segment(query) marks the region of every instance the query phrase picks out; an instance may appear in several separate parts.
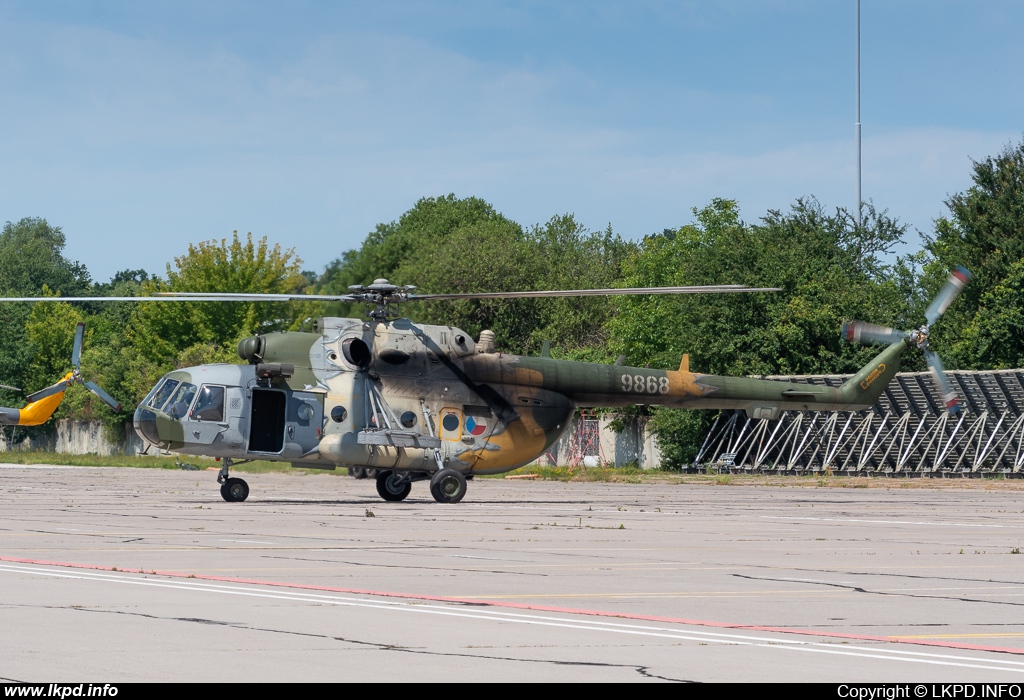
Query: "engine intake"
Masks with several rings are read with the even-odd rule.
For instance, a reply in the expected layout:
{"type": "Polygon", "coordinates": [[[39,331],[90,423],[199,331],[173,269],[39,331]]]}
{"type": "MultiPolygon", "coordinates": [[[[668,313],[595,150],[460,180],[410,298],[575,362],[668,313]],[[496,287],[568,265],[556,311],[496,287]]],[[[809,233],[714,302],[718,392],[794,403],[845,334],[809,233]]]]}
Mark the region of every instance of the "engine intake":
{"type": "Polygon", "coordinates": [[[265,336],[259,335],[243,338],[237,346],[237,353],[240,358],[249,362],[250,364],[257,365],[262,361],[266,351],[266,340],[265,336]]]}

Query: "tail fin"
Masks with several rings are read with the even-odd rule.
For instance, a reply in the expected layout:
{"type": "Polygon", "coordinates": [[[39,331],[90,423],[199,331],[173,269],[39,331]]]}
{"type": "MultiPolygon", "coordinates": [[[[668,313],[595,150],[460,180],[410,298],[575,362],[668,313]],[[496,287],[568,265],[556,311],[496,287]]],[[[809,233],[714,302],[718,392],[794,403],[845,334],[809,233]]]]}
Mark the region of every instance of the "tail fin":
{"type": "Polygon", "coordinates": [[[43,395],[39,398],[31,401],[24,407],[18,410],[18,416],[17,425],[28,426],[36,426],[44,423],[51,418],[63,399],[69,382],[73,374],[68,372],[64,379],[51,387],[57,389],[52,392],[35,392],[43,395]]]}
{"type": "Polygon", "coordinates": [[[900,339],[888,346],[870,362],[840,387],[841,403],[858,406],[864,408],[874,405],[884,390],[899,370],[902,356],[908,348],[907,343],[900,339]]]}

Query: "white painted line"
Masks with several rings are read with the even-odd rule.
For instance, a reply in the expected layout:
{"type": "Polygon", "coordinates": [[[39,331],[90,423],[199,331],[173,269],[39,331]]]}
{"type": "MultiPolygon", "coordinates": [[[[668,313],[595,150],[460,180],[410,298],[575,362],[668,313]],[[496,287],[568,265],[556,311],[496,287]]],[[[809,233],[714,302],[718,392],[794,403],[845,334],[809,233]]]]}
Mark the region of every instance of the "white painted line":
{"type": "Polygon", "coordinates": [[[291,601],[301,603],[329,604],[347,607],[422,613],[453,617],[568,629],[572,629],[729,645],[791,650],[926,664],[1024,673],[1024,662],[1000,658],[991,659],[951,654],[847,645],[841,650],[836,645],[781,637],[728,632],[710,632],[595,620],[591,620],[481,608],[467,610],[459,604],[439,604],[408,601],[377,601],[326,593],[294,592],[278,589],[267,591],[252,585],[230,585],[200,580],[174,580],[146,578],[139,574],[53,569],[0,563],[0,571],[103,583],[113,583],[291,601]]]}

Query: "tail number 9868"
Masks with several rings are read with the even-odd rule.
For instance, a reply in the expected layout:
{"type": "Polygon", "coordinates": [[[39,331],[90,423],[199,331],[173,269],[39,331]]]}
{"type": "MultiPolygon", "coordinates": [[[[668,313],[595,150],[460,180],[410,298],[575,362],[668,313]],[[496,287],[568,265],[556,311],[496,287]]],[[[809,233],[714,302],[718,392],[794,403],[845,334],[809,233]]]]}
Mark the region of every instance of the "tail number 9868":
{"type": "Polygon", "coordinates": [[[621,374],[622,391],[647,394],[667,394],[669,390],[669,380],[667,376],[660,377],[650,376],[621,374]]]}

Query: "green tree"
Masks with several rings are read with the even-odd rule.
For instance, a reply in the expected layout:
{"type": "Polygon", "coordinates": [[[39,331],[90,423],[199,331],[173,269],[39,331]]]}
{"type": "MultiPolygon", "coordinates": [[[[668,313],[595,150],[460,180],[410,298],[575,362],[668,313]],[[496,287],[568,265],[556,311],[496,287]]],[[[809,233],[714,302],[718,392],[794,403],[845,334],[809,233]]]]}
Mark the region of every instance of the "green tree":
{"type": "Polygon", "coordinates": [[[995,283],[994,288],[983,291],[977,310],[967,327],[963,339],[964,345],[971,350],[971,364],[988,369],[1007,369],[1024,367],[1024,258],[1011,264],[1004,278],[995,283]]]}
{"type": "MultiPolygon", "coordinates": [[[[358,250],[350,251],[331,264],[320,281],[322,292],[345,293],[351,284],[366,284],[382,276],[397,284],[415,284],[420,292],[467,293],[471,292],[612,287],[620,275],[621,260],[635,247],[624,242],[609,229],[599,233],[589,232],[570,215],[555,216],[544,225],[526,229],[497,212],[491,205],[477,198],[459,199],[452,195],[422,199],[396,222],[378,225],[358,250]]],[[[456,325],[476,337],[485,327],[495,331],[500,346],[515,353],[538,352],[544,340],[550,340],[557,352],[582,358],[595,354],[605,357],[603,325],[611,308],[606,298],[449,301],[406,305],[401,312],[420,322],[456,325]]],[[[359,316],[364,310],[353,305],[335,312],[359,316]]]]}
{"type": "MultiPolygon", "coordinates": [[[[25,329],[32,358],[28,366],[29,386],[33,389],[39,389],[55,382],[71,369],[73,343],[77,325],[83,318],[82,313],[69,304],[60,302],[42,302],[33,304],[25,329]]],[[[86,340],[92,334],[87,328],[86,340]]],[[[44,292],[49,292],[48,288],[44,287],[44,292]]]]}
{"type": "Polygon", "coordinates": [[[961,264],[976,276],[933,330],[932,345],[940,352],[949,368],[980,369],[1020,365],[1019,358],[1024,357],[1024,339],[1013,328],[1012,310],[1020,283],[1020,266],[1024,258],[1024,146],[1024,141],[1016,146],[1007,146],[1001,153],[973,164],[973,185],[964,192],[953,195],[946,202],[950,215],[937,220],[935,234],[926,239],[927,262],[921,284],[928,297],[938,291],[951,269],[961,264]]]}
{"type": "MultiPolygon", "coordinates": [[[[494,230],[507,229],[521,230],[519,226],[496,212],[490,204],[478,198],[456,198],[454,194],[433,198],[422,198],[396,221],[378,225],[366,238],[358,249],[347,251],[327,266],[318,283],[319,291],[326,294],[346,294],[350,285],[366,285],[379,278],[385,278],[396,284],[416,284],[426,289],[423,281],[404,278],[410,271],[402,268],[417,260],[428,259],[443,247],[450,245],[449,238],[454,232],[476,225],[488,223],[494,226],[494,230]]],[[[361,305],[337,305],[331,312],[343,316],[357,316],[363,313],[361,305]]]]}
{"type": "MultiPolygon", "coordinates": [[[[33,304],[25,329],[27,340],[33,357],[29,366],[31,388],[37,389],[53,384],[72,368],[72,354],[77,323],[84,320],[86,324],[81,361],[81,372],[86,379],[97,382],[124,403],[127,398],[122,384],[114,380],[117,364],[111,361],[109,348],[97,342],[97,317],[89,317],[80,309],[64,302],[42,302],[33,304]]],[[[79,385],[73,385],[67,392],[65,398],[55,414],[55,418],[100,419],[113,426],[130,418],[130,411],[118,416],[101,400],[79,385]]]]}
{"type": "MultiPolygon", "coordinates": [[[[740,220],[736,202],[718,199],[695,213],[695,223],[645,239],[638,254],[626,261],[624,286],[731,284],[781,288],[775,293],[621,297],[616,300],[617,313],[609,321],[612,348],[626,355],[631,364],[675,369],[683,353],[689,353],[693,371],[729,375],[814,374],[852,372],[868,361],[878,349],[851,346],[840,339],[841,321],[852,318],[905,328],[913,314],[914,270],[904,262],[886,266],[880,257],[902,238],[905,228],[892,219],[868,206],[865,224],[858,228],[845,210],[828,215],[815,200],[798,200],[788,213],[773,211],[753,226],[740,220]]],[[[692,457],[714,412],[691,415],[675,411],[659,411],[653,420],[669,464],[680,465],[692,457]]]]}
{"type": "MultiPolygon", "coordinates": [[[[162,368],[185,362],[237,361],[234,352],[238,339],[255,333],[288,329],[302,322],[310,310],[301,304],[256,302],[140,302],[127,333],[132,347],[144,357],[162,368]]],[[[150,293],[163,291],[186,292],[299,293],[308,285],[293,250],[283,251],[279,245],[270,246],[265,237],[254,244],[250,233],[243,242],[235,232],[230,242],[225,239],[190,245],[187,255],[175,258],[173,267],[168,263],[166,281],[157,279],[142,282],[143,289],[150,293]]]]}
{"type": "MultiPolygon", "coordinates": [[[[62,229],[50,225],[44,218],[25,218],[15,223],[7,222],[0,233],[0,296],[40,296],[46,288],[57,294],[74,295],[87,291],[90,283],[89,275],[84,265],[66,259],[63,254],[66,241],[62,229]]],[[[28,389],[39,379],[35,374],[39,366],[33,366],[34,349],[26,335],[26,325],[32,312],[32,304],[0,304],[0,383],[9,384],[28,389]]],[[[23,395],[0,389],[0,404],[8,406],[19,405],[23,395]]]]}

